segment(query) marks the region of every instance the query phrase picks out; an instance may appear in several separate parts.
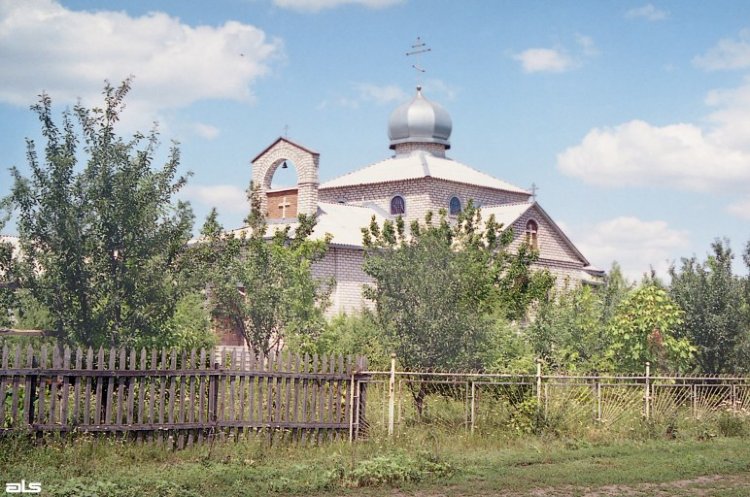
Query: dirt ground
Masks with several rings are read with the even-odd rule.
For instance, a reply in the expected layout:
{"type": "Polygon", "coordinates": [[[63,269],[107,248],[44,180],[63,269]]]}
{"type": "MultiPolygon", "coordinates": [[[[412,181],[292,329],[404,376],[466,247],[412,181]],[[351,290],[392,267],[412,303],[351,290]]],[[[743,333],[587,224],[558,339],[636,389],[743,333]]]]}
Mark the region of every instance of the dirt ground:
{"type": "Polygon", "coordinates": [[[498,491],[494,492],[485,488],[462,488],[458,486],[450,486],[440,490],[423,490],[412,492],[397,490],[382,493],[377,495],[397,497],[465,497],[471,496],[500,497],[725,497],[750,497],[750,473],[738,475],[714,475],[656,484],[614,485],[592,488],[587,488],[567,486],[534,489],[521,492],[498,491]]]}

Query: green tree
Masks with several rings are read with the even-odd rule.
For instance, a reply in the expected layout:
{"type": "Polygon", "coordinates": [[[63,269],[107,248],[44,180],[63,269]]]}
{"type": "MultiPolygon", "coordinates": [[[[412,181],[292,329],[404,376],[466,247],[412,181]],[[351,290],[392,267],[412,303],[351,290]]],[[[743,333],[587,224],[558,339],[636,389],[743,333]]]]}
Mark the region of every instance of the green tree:
{"type": "Polygon", "coordinates": [[[6,202],[15,212],[23,255],[21,284],[33,298],[47,308],[57,332],[72,341],[86,345],[147,345],[161,343],[182,293],[177,262],[190,236],[193,220],[192,212],[186,203],[173,201],[173,197],[185,183],[185,178],[176,176],[181,156],[173,144],[163,167],[153,168],[159,142],[156,129],[145,135],[138,133],[127,141],[114,132],[131,82],[127,80],[117,87],[106,84],[103,93],[105,107],[88,109],[79,104],[63,114],[61,126],[54,122],[51,98],[44,93],[32,108],[41,122],[41,132],[46,142],[41,159],[34,141],[27,139],[27,152],[30,175],[26,178],[18,168],[12,168],[14,183],[6,202]]]}
{"type": "Polygon", "coordinates": [[[201,240],[194,249],[194,273],[204,275],[211,310],[219,326],[227,326],[241,334],[249,346],[265,354],[280,350],[286,340],[294,336],[310,339],[317,337],[325,326],[324,311],[327,306],[332,282],[313,278],[312,264],[325,256],[331,237],[320,240],[309,239],[316,223],[313,216],[300,215],[295,230],[288,226],[271,234],[261,213],[257,191],[251,189],[251,212],[246,221],[248,228],[238,234],[226,233],[217,221],[217,213],[213,209],[204,225],[201,240]]]}
{"type": "Polygon", "coordinates": [[[732,266],[734,256],[727,240],[717,240],[712,245],[712,252],[703,264],[694,257],[682,259],[680,268],[670,267],[671,282],[670,295],[684,312],[683,322],[676,331],[677,335],[688,338],[697,348],[696,360],[703,373],[729,373],[737,371],[742,365],[738,350],[748,333],[744,281],[733,273],[732,266]]]}
{"type": "MultiPolygon", "coordinates": [[[[18,305],[16,291],[17,279],[13,255],[13,246],[8,242],[0,242],[0,327],[8,327],[13,325],[13,315],[18,305]]],[[[0,228],[2,227],[2,223],[0,223],[0,228]]]]}
{"type": "Polygon", "coordinates": [[[606,328],[607,324],[604,320],[606,298],[610,296],[606,288],[598,289],[583,285],[579,285],[553,293],[541,303],[534,320],[527,328],[525,333],[528,337],[536,356],[544,361],[552,368],[566,370],[601,371],[611,369],[611,363],[605,355],[610,344],[609,335],[606,328]]]}
{"type": "Polygon", "coordinates": [[[633,290],[618,306],[609,326],[611,344],[608,355],[618,369],[633,372],[642,372],[646,362],[650,362],[655,370],[674,372],[684,372],[690,367],[695,348],[687,338],[676,338],[675,333],[683,323],[683,312],[664,290],[650,283],[633,290]]]}
{"type": "Polygon", "coordinates": [[[375,282],[365,290],[365,297],[375,303],[375,318],[387,341],[387,345],[396,353],[402,366],[410,370],[480,368],[491,328],[497,315],[513,319],[523,317],[529,303],[546,292],[554,281],[548,273],[532,271],[530,266],[537,256],[523,244],[518,253],[510,253],[508,247],[513,238],[512,230],[503,230],[492,216],[483,223],[480,210],[469,204],[453,226],[442,210],[436,223],[429,212],[423,222],[412,222],[408,237],[402,217],[384,223],[381,228],[374,220],[363,231],[366,254],[363,269],[375,282]]]}

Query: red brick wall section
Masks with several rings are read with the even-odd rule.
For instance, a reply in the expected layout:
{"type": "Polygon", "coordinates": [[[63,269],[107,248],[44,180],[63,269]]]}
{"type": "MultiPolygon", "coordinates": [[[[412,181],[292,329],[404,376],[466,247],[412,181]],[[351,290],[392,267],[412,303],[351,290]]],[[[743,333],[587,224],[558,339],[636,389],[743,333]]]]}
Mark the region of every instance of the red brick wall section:
{"type": "Polygon", "coordinates": [[[267,192],[267,199],[268,219],[297,218],[298,206],[298,193],[297,189],[290,189],[286,190],[267,192]],[[282,204],[290,204],[286,208],[284,216],[284,210],[281,208],[282,204]]]}

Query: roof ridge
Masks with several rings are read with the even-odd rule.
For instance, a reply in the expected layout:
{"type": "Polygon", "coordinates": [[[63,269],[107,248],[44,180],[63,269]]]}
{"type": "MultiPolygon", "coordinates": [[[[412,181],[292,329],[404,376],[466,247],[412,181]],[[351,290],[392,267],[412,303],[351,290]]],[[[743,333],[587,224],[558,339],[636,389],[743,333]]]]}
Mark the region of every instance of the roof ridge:
{"type": "Polygon", "coordinates": [[[524,189],[502,179],[496,177],[481,170],[469,165],[465,163],[452,158],[447,157],[438,157],[432,156],[437,159],[441,159],[451,161],[461,165],[477,173],[482,174],[489,177],[506,184],[509,186],[521,191],[521,192],[530,194],[532,193],[524,189]]]}
{"type": "Polygon", "coordinates": [[[386,162],[396,157],[394,156],[389,158],[374,162],[367,165],[354,170],[334,177],[321,182],[321,185],[330,182],[337,180],[344,177],[364,170],[374,166],[378,164],[386,162]]]}

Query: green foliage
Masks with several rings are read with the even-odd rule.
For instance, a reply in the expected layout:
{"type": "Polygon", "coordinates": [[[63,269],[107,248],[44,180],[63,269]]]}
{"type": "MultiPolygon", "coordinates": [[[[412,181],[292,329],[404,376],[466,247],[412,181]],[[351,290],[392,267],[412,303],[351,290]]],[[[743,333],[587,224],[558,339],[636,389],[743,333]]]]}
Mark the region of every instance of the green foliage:
{"type": "Polygon", "coordinates": [[[620,303],[609,326],[612,343],[607,354],[619,371],[642,372],[645,362],[650,362],[654,370],[684,372],[690,367],[695,348],[686,338],[677,338],[673,333],[682,325],[684,312],[674,303],[665,290],[653,285],[647,285],[634,290],[620,303]]]}
{"type": "Polygon", "coordinates": [[[435,457],[421,452],[414,456],[401,452],[395,452],[390,454],[384,455],[361,461],[350,472],[343,474],[342,483],[344,487],[366,487],[420,482],[428,477],[448,477],[454,472],[452,465],[435,457]]]}
{"type": "Polygon", "coordinates": [[[169,323],[170,334],[168,342],[155,343],[154,345],[186,349],[210,349],[216,345],[216,336],[212,331],[210,315],[205,296],[198,292],[185,294],[177,303],[175,313],[169,323]]]}
{"type": "Polygon", "coordinates": [[[610,297],[607,287],[600,289],[595,289],[588,286],[577,286],[571,289],[553,293],[540,305],[536,318],[528,328],[527,332],[536,356],[543,360],[550,368],[572,371],[580,370],[587,371],[598,371],[607,370],[611,367],[604,353],[610,345],[610,337],[607,332],[605,319],[606,299],[610,297]]]}
{"type": "Polygon", "coordinates": [[[750,324],[743,280],[733,274],[732,265],[734,257],[727,240],[717,240],[712,245],[712,253],[702,264],[694,257],[687,259],[683,257],[680,268],[670,267],[671,282],[670,295],[684,311],[683,323],[675,330],[677,335],[689,339],[697,348],[696,361],[703,373],[732,373],[748,367],[742,360],[739,348],[748,338],[750,324]]]}
{"type": "Polygon", "coordinates": [[[293,336],[287,341],[287,345],[290,350],[304,353],[331,354],[347,356],[363,355],[368,358],[368,368],[375,370],[383,370],[390,367],[390,354],[384,347],[384,340],[372,314],[368,312],[351,315],[341,314],[329,320],[320,335],[316,337],[304,336],[293,336]]]}
{"type": "Polygon", "coordinates": [[[192,250],[192,271],[208,285],[208,297],[212,312],[221,325],[226,325],[241,333],[249,346],[264,353],[279,349],[287,338],[300,337],[298,342],[318,338],[325,325],[324,315],[332,282],[320,281],[312,276],[312,264],[324,257],[331,239],[311,240],[310,236],[316,224],[313,216],[300,215],[293,235],[290,225],[269,235],[266,222],[260,211],[260,202],[256,190],[250,189],[251,212],[246,221],[249,228],[238,234],[225,233],[217,221],[217,212],[213,210],[204,224],[201,241],[192,250]]]}
{"type": "Polygon", "coordinates": [[[536,356],[529,340],[524,330],[516,323],[510,322],[503,318],[496,318],[489,332],[487,345],[482,355],[482,363],[488,372],[499,373],[534,374],[536,369],[536,356]]]}
{"type": "Polygon", "coordinates": [[[375,303],[376,321],[387,339],[387,346],[396,353],[402,366],[412,370],[440,368],[479,368],[495,315],[499,313],[511,319],[518,319],[524,315],[529,303],[546,291],[553,281],[547,272],[531,272],[530,267],[536,256],[524,246],[515,254],[507,250],[513,236],[511,230],[503,230],[492,216],[484,222],[479,210],[469,203],[453,226],[442,210],[436,223],[429,212],[422,223],[413,221],[408,237],[402,218],[385,222],[382,228],[373,220],[369,227],[362,229],[367,250],[363,269],[374,281],[374,285],[365,289],[365,296],[375,303]]]}
{"type": "Polygon", "coordinates": [[[175,145],[170,149],[166,162],[161,168],[153,168],[158,145],[158,133],[154,129],[147,135],[138,133],[126,141],[114,132],[130,86],[129,79],[116,88],[107,83],[104,89],[104,108],[88,109],[79,104],[71,112],[63,112],[61,126],[55,123],[52,113],[52,100],[44,93],[32,108],[39,118],[46,143],[40,159],[34,141],[27,140],[27,153],[30,176],[26,177],[16,168],[11,169],[14,180],[11,193],[5,202],[15,212],[22,250],[21,286],[38,302],[47,308],[57,333],[71,341],[84,345],[131,346],[159,340],[166,331],[182,292],[177,272],[177,263],[192,230],[193,216],[188,204],[173,201],[173,197],[185,183],[185,177],[176,177],[181,155],[175,145]],[[85,157],[85,164],[79,169],[79,157],[85,157]]]}
{"type": "Polygon", "coordinates": [[[15,262],[13,256],[13,247],[10,243],[4,242],[0,242],[0,326],[8,327],[13,325],[13,314],[18,305],[17,298],[15,290],[16,280],[15,262]]]}

